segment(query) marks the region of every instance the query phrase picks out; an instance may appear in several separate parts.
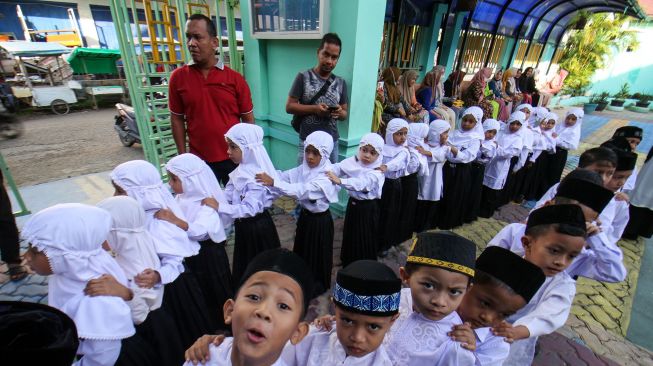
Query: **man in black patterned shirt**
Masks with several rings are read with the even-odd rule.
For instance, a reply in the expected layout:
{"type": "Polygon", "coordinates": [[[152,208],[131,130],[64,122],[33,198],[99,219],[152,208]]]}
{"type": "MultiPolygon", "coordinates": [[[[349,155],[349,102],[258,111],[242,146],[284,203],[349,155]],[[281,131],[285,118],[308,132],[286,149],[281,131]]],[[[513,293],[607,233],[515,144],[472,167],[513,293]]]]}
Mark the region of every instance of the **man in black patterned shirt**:
{"type": "Polygon", "coordinates": [[[315,131],[323,131],[329,133],[334,138],[334,148],[329,159],[334,164],[338,159],[338,140],[339,136],[337,122],[347,119],[348,98],[347,93],[347,88],[345,80],[331,73],[337,64],[341,49],[341,39],[334,33],[329,33],[324,35],[317,51],[317,64],[314,68],[298,73],[290,90],[286,106],[286,112],[301,117],[299,132],[300,141],[298,160],[300,164],[303,160],[304,150],[303,142],[309,134],[315,131]],[[309,103],[328,81],[329,87],[313,103],[309,103]]]}

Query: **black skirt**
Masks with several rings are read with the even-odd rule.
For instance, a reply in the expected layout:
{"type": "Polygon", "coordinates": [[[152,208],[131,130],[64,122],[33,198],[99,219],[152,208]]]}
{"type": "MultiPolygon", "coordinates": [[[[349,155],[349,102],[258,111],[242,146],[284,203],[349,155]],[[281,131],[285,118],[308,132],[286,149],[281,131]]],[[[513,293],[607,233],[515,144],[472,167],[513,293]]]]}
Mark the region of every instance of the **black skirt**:
{"type": "Polygon", "coordinates": [[[491,218],[499,206],[499,198],[502,191],[492,189],[484,185],[482,188],[481,205],[479,211],[479,216],[485,218],[491,218]]]}
{"type": "Polygon", "coordinates": [[[402,203],[402,187],[400,178],[390,179],[386,178],[383,185],[380,207],[380,232],[377,251],[381,252],[386,251],[392,247],[399,244],[398,225],[401,215],[400,211],[402,203]]]}
{"type": "Polygon", "coordinates": [[[531,171],[532,165],[529,161],[533,153],[528,153],[524,166],[515,173],[514,181],[514,186],[510,199],[516,202],[521,202],[525,198],[526,182],[527,177],[530,171],[531,171]]]}
{"type": "Polygon", "coordinates": [[[418,184],[417,173],[412,174],[401,178],[402,198],[400,211],[400,218],[398,242],[400,243],[412,238],[412,235],[415,229],[415,213],[417,202],[417,198],[419,189],[418,184]]]}
{"type": "Polygon", "coordinates": [[[178,335],[179,332],[174,320],[164,309],[160,308],[150,312],[144,322],[136,326],[136,334],[148,343],[151,348],[156,350],[155,365],[174,366],[178,366],[184,362],[184,354],[185,350],[178,335]]]}
{"type": "Polygon", "coordinates": [[[234,288],[238,286],[248,264],[256,255],[266,250],[280,247],[280,242],[275,225],[268,211],[265,210],[253,217],[236,219],[234,224],[235,230],[235,244],[233,256],[233,272],[234,288]]]}
{"type": "Polygon", "coordinates": [[[347,207],[344,223],[341,252],[340,256],[343,267],[357,260],[364,259],[377,260],[377,251],[379,220],[379,200],[358,200],[350,197],[347,207]]]}
{"type": "Polygon", "coordinates": [[[121,347],[119,356],[114,366],[153,366],[162,365],[160,356],[154,348],[138,334],[135,334],[130,337],[121,340],[121,347]]]}
{"type": "Polygon", "coordinates": [[[201,247],[198,255],[186,259],[186,264],[196,277],[199,283],[206,302],[206,309],[209,316],[209,326],[212,331],[227,331],[231,328],[224,323],[223,310],[224,302],[234,297],[233,285],[228,256],[225,249],[226,242],[216,243],[209,239],[200,242],[201,247]]]}
{"type": "Polygon", "coordinates": [[[436,228],[438,223],[438,215],[439,201],[417,200],[416,206],[415,217],[415,232],[418,233],[424,231],[431,230],[436,228]]]}
{"type": "Polygon", "coordinates": [[[314,213],[302,208],[297,223],[296,232],[293,251],[303,258],[312,270],[315,281],[314,292],[312,298],[316,297],[331,288],[331,276],[333,264],[333,249],[334,227],[333,221],[330,210],[318,213],[314,213]]]}
{"type": "Polygon", "coordinates": [[[206,301],[195,276],[188,271],[180,274],[176,280],[166,285],[165,286],[162,307],[174,320],[177,327],[180,340],[184,350],[191,346],[197,338],[211,330],[209,324],[209,316],[206,310],[206,301]]]}
{"type": "Polygon", "coordinates": [[[484,174],[485,170],[485,165],[473,161],[470,165],[470,190],[468,198],[469,202],[465,209],[464,223],[470,223],[474,221],[478,218],[481,205],[484,174]]]}
{"type": "Polygon", "coordinates": [[[455,227],[460,226],[464,223],[465,206],[469,203],[470,183],[471,181],[470,164],[456,164],[449,162],[445,162],[443,169],[443,195],[440,204],[438,222],[438,227],[444,230],[448,230],[455,227]]]}
{"type": "Polygon", "coordinates": [[[645,207],[641,207],[630,205],[629,210],[629,221],[622,236],[624,239],[636,240],[638,236],[649,238],[653,235],[653,211],[645,207]]]}
{"type": "Polygon", "coordinates": [[[542,152],[542,153],[531,166],[525,178],[524,185],[524,197],[528,200],[539,200],[542,196],[549,188],[548,184],[550,180],[548,176],[552,174],[551,169],[551,164],[555,155],[542,152]]]}
{"type": "Polygon", "coordinates": [[[558,146],[556,152],[552,158],[550,162],[550,176],[546,177],[548,181],[546,186],[550,187],[557,183],[559,183],[567,161],[568,154],[568,150],[564,149],[558,146]]]}
{"type": "MultiPolygon", "coordinates": [[[[497,208],[512,201],[517,195],[516,191],[518,183],[517,179],[518,177],[517,172],[513,173],[513,169],[519,160],[519,155],[511,158],[507,177],[503,188],[499,196],[497,208]]],[[[523,170],[523,166],[521,170],[519,171],[523,170]]]]}

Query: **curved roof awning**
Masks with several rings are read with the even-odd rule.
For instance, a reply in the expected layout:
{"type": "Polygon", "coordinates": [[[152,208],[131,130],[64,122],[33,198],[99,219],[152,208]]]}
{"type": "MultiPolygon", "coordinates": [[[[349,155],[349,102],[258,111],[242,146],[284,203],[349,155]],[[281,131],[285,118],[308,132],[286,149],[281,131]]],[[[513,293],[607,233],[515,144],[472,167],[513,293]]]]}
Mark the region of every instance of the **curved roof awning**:
{"type": "Polygon", "coordinates": [[[584,10],[592,12],[610,12],[627,14],[640,19],[645,19],[649,10],[653,13],[653,0],[639,0],[644,5],[651,5],[646,14],[635,0],[481,0],[477,4],[472,16],[471,28],[491,33],[534,40],[538,42],[553,42],[561,37],[564,32],[579,11],[584,10]]]}

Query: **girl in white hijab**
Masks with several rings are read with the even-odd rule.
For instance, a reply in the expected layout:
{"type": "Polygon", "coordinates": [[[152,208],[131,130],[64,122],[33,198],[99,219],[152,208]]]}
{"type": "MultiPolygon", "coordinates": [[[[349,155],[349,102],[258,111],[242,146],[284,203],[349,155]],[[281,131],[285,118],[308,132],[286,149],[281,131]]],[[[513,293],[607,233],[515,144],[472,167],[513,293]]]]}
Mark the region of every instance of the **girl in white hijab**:
{"type": "Polygon", "coordinates": [[[442,175],[442,167],[451,148],[447,143],[449,132],[451,125],[446,120],[434,120],[429,126],[426,141],[426,145],[417,147],[421,153],[426,157],[428,164],[428,174],[424,175],[418,176],[418,193],[415,217],[415,231],[420,232],[426,230],[433,229],[437,226],[438,212],[438,203],[442,195],[443,182],[442,175]]]}
{"type": "Polygon", "coordinates": [[[484,132],[484,139],[481,144],[476,160],[471,164],[472,188],[470,195],[470,204],[473,205],[470,217],[477,218],[481,213],[482,206],[481,202],[483,198],[483,182],[488,164],[495,156],[498,145],[496,137],[497,132],[501,130],[501,122],[494,119],[486,119],[482,124],[484,132]]]}
{"type": "Polygon", "coordinates": [[[378,247],[381,257],[385,256],[388,250],[392,247],[400,244],[400,237],[397,225],[403,212],[400,211],[403,198],[402,193],[401,178],[407,174],[406,170],[409,162],[410,155],[407,145],[408,124],[404,119],[396,118],[388,122],[385,134],[385,144],[383,148],[383,163],[379,168],[385,175],[380,205],[380,224],[381,233],[379,239],[378,247]]]}
{"type": "MultiPolygon", "coordinates": [[[[158,270],[160,266],[160,261],[156,253],[154,239],[147,230],[146,225],[147,220],[146,215],[140,204],[131,197],[123,196],[116,196],[101,201],[97,206],[110,214],[112,219],[112,226],[107,239],[107,243],[113,252],[116,260],[127,276],[128,287],[133,297],[127,303],[131,309],[132,320],[136,326],[136,336],[144,340],[137,343],[123,342],[123,351],[131,355],[138,355],[150,360],[152,364],[169,365],[182,363],[184,349],[178,336],[179,331],[173,318],[161,308],[164,291],[164,286],[158,286],[147,288],[137,286],[133,278],[145,270],[158,270]]],[[[92,296],[101,294],[96,290],[92,296]]],[[[88,284],[87,290],[91,288],[88,284]]]]}
{"type": "Polygon", "coordinates": [[[400,207],[401,216],[399,226],[399,242],[409,240],[415,230],[415,216],[419,191],[418,176],[428,176],[429,172],[429,166],[427,157],[424,153],[428,147],[426,140],[429,130],[429,125],[422,123],[411,123],[408,127],[408,134],[407,138],[408,142],[409,158],[406,170],[407,175],[401,178],[402,196],[401,209],[400,207]]]}
{"type": "Polygon", "coordinates": [[[524,179],[528,168],[528,157],[532,152],[533,136],[530,124],[525,121],[529,121],[534,114],[535,109],[528,103],[518,105],[515,110],[525,114],[525,119],[523,124],[517,133],[522,137],[522,149],[518,157],[513,158],[510,163],[510,171],[514,174],[509,174],[504,185],[504,188],[497,203],[497,207],[503,205],[511,201],[520,202],[523,200],[524,179]]]}
{"type": "Polygon", "coordinates": [[[518,157],[522,150],[522,137],[518,132],[526,122],[526,115],[522,112],[518,111],[512,113],[508,120],[506,125],[500,131],[497,138],[497,148],[494,156],[487,165],[483,181],[483,192],[481,200],[481,206],[480,217],[490,218],[498,207],[498,195],[503,188],[510,171],[511,159],[518,157]]]}
{"type": "Polygon", "coordinates": [[[209,329],[208,309],[196,277],[184,268],[183,259],[198,254],[200,246],[196,241],[189,239],[186,231],[188,227],[186,217],[176,201],[161,179],[159,171],[149,162],[142,160],[135,160],[118,165],[110,175],[116,191],[115,195],[127,195],[135,199],[145,211],[147,219],[147,229],[154,238],[155,248],[162,265],[158,270],[148,269],[134,277],[136,284],[142,287],[150,287],[161,284],[165,285],[165,289],[162,307],[176,320],[183,346],[190,344],[209,329]]]}
{"type": "Polygon", "coordinates": [[[304,159],[301,165],[295,168],[278,173],[279,178],[275,180],[265,173],[257,174],[257,180],[280,194],[295,198],[302,207],[297,223],[293,251],[302,257],[309,265],[316,281],[313,295],[318,295],[331,288],[331,276],[333,263],[333,247],[334,227],[329,205],[338,201],[339,186],[333,184],[325,173],[333,169],[329,159],[333,146],[333,139],[331,135],[322,131],[316,131],[308,135],[304,143],[304,159]]]}
{"type": "Polygon", "coordinates": [[[92,297],[84,294],[87,282],[105,275],[110,275],[123,286],[127,286],[127,280],[121,268],[102,247],[109,233],[111,226],[111,217],[107,212],[96,207],[80,204],[59,204],[36,213],[25,225],[21,234],[30,246],[25,256],[28,263],[37,274],[50,276],[48,283],[48,304],[61,310],[74,320],[80,340],[78,352],[83,357],[74,365],[114,365],[120,353],[121,347],[121,340],[132,336],[135,332],[129,307],[121,298],[113,296],[102,296],[92,297]]]}
{"type": "Polygon", "coordinates": [[[533,144],[533,153],[529,160],[531,165],[526,175],[523,192],[524,196],[526,200],[538,200],[548,189],[549,176],[554,161],[556,148],[556,140],[553,136],[555,126],[559,117],[554,112],[549,112],[539,116],[539,122],[537,126],[533,128],[533,133],[534,137],[533,144]]]}
{"type": "Polygon", "coordinates": [[[441,213],[438,225],[441,229],[447,230],[462,225],[473,212],[468,198],[472,190],[470,184],[471,180],[470,165],[476,159],[484,134],[482,126],[483,118],[483,110],[477,106],[467,108],[463,113],[460,126],[449,137],[449,143],[451,150],[446,154],[447,161],[443,168],[443,194],[439,209],[441,213]]]}
{"type": "Polygon", "coordinates": [[[582,123],[584,115],[583,109],[579,108],[572,108],[566,113],[565,120],[561,123],[557,124],[553,135],[556,139],[556,153],[551,162],[550,177],[547,183],[550,187],[559,182],[566,163],[569,151],[578,149],[581,136],[582,123]]]}
{"type": "Polygon", "coordinates": [[[240,165],[229,175],[229,180],[224,191],[227,201],[219,203],[218,211],[222,216],[226,216],[235,221],[235,244],[233,256],[233,276],[234,284],[238,285],[248,263],[260,252],[269,249],[281,247],[276,227],[267,209],[271,207],[274,200],[279,196],[269,188],[256,181],[256,174],[265,173],[274,180],[280,179],[263,145],[263,131],[261,127],[253,124],[239,123],[230,128],[225,135],[228,146],[228,155],[233,162],[240,165]]]}
{"type": "Polygon", "coordinates": [[[226,202],[226,199],[211,168],[197,156],[186,152],[173,158],[165,165],[170,179],[169,184],[176,195],[175,198],[186,218],[186,232],[190,239],[199,241],[200,247],[199,255],[186,259],[186,264],[195,275],[199,283],[206,301],[212,329],[228,330],[223,317],[219,311],[227,300],[233,297],[233,285],[228,256],[225,249],[226,239],[223,222],[217,211],[220,202],[226,202]]]}
{"type": "Polygon", "coordinates": [[[366,259],[377,260],[377,250],[379,222],[379,208],[378,201],[381,197],[381,193],[385,178],[384,174],[378,169],[381,165],[384,146],[383,138],[375,133],[368,133],[361,138],[358,153],[332,166],[332,170],[326,172],[327,176],[333,183],[347,190],[350,197],[347,207],[344,223],[341,253],[341,260],[343,266],[360,259],[366,259]]]}

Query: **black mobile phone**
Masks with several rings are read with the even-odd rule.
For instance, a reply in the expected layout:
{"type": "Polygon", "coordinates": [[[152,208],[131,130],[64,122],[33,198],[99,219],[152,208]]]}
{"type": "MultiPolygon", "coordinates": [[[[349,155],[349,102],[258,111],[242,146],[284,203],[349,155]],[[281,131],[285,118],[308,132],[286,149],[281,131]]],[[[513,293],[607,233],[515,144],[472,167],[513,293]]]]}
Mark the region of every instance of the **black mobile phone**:
{"type": "Polygon", "coordinates": [[[337,106],[330,106],[329,105],[328,110],[333,112],[334,111],[338,110],[341,107],[337,106]]]}

